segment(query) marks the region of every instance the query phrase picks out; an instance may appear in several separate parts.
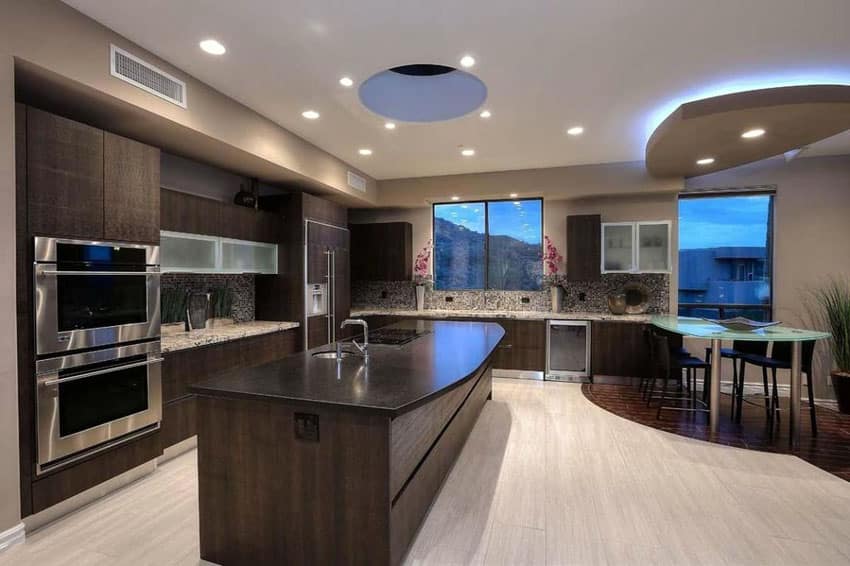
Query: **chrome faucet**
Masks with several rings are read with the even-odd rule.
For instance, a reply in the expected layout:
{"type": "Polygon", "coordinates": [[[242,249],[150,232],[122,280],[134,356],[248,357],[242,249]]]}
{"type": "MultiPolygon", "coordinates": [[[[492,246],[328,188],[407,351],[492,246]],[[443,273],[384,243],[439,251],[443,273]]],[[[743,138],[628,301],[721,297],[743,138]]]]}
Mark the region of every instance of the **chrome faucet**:
{"type": "MultiPolygon", "coordinates": [[[[345,319],[340,326],[341,329],[351,325],[358,325],[363,327],[364,335],[364,340],[361,346],[356,340],[352,339],[352,343],[367,362],[369,357],[368,352],[368,323],[362,319],[345,319]]],[[[337,346],[338,359],[340,359],[341,348],[341,344],[338,340],[337,346]]]]}

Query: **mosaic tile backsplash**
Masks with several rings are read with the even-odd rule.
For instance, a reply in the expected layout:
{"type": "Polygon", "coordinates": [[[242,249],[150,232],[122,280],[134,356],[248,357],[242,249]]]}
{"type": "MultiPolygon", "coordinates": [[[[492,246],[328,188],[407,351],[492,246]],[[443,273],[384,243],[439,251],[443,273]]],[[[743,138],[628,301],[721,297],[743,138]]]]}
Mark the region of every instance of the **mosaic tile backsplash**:
{"type": "Polygon", "coordinates": [[[231,289],[233,301],[231,315],[235,323],[255,320],[255,292],[254,275],[248,274],[199,274],[177,273],[166,273],[161,276],[161,289],[178,289],[189,290],[194,293],[204,293],[213,288],[226,287],[231,289]]]}
{"type": "MultiPolygon", "coordinates": [[[[599,282],[563,282],[565,290],[562,311],[609,313],[607,301],[609,295],[622,290],[623,285],[632,282],[640,283],[649,289],[648,313],[665,313],[669,308],[669,274],[604,274],[599,282]]],[[[454,310],[542,311],[551,310],[550,291],[443,291],[427,290],[425,297],[425,309],[454,310]]],[[[354,308],[415,309],[415,284],[409,281],[389,282],[360,282],[352,282],[352,304],[354,308]]]]}

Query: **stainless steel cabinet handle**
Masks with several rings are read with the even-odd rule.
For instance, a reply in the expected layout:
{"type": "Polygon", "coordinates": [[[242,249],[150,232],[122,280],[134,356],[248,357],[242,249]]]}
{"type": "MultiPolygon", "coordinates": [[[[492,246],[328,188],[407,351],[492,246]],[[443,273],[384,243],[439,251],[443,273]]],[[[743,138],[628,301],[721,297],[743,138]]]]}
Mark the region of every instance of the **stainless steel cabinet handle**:
{"type": "Polygon", "coordinates": [[[41,274],[47,276],[66,276],[64,275],[77,276],[93,275],[97,276],[104,275],[129,276],[161,276],[162,272],[148,272],[144,271],[134,272],[104,271],[75,271],[53,270],[41,271],[41,274]]]}
{"type": "Polygon", "coordinates": [[[163,362],[165,359],[160,357],[144,361],[94,371],[68,377],[44,381],[41,385],[44,386],[50,386],[74,381],[96,376],[138,367],[151,365],[163,362]]]}

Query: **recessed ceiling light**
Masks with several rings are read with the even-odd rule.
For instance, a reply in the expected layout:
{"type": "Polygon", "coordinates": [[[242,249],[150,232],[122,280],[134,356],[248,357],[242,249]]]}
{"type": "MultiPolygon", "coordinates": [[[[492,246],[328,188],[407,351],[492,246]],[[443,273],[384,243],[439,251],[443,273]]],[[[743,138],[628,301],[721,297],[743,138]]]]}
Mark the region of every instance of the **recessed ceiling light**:
{"type": "Polygon", "coordinates": [[[368,156],[372,155],[373,151],[370,149],[366,148],[362,148],[358,150],[359,154],[363,156],[368,156]]]}
{"type": "Polygon", "coordinates": [[[392,130],[396,129],[396,124],[392,122],[388,122],[384,124],[385,129],[392,130]]]}
{"type": "Polygon", "coordinates": [[[345,76],[341,78],[340,78],[339,82],[342,86],[346,87],[350,87],[353,86],[354,82],[353,81],[350,77],[345,76]]]}
{"type": "Polygon", "coordinates": [[[716,160],[712,157],[707,157],[705,158],[697,159],[696,164],[701,165],[709,165],[714,163],[716,160]]]}
{"type": "Polygon", "coordinates": [[[460,60],[461,67],[462,66],[466,68],[469,68],[475,65],[475,59],[470,55],[464,55],[460,60]]]}
{"type": "Polygon", "coordinates": [[[451,199],[453,201],[457,201],[461,198],[458,196],[452,196],[451,199]]]}
{"type": "Polygon", "coordinates": [[[461,149],[461,154],[466,157],[470,157],[475,155],[475,150],[471,148],[461,149]]]}
{"type": "Polygon", "coordinates": [[[319,119],[320,115],[317,111],[313,110],[307,110],[303,112],[302,111],[302,116],[307,119],[312,120],[319,119]]]}
{"type": "Polygon", "coordinates": [[[510,193],[510,198],[516,198],[518,197],[518,193],[510,193]]]}
{"type": "Polygon", "coordinates": [[[485,110],[480,113],[480,117],[483,118],[490,118],[492,114],[491,113],[489,110],[485,110]]]}
{"type": "Polygon", "coordinates": [[[747,139],[758,138],[765,134],[765,130],[761,128],[756,128],[745,131],[741,135],[741,137],[747,139]]]}
{"type": "Polygon", "coordinates": [[[581,126],[575,126],[568,129],[567,132],[569,135],[576,136],[580,135],[584,132],[584,128],[581,126]]]}
{"type": "Polygon", "coordinates": [[[199,44],[201,49],[210,54],[215,55],[221,55],[225,53],[226,49],[224,45],[218,41],[214,39],[204,39],[199,44]]]}

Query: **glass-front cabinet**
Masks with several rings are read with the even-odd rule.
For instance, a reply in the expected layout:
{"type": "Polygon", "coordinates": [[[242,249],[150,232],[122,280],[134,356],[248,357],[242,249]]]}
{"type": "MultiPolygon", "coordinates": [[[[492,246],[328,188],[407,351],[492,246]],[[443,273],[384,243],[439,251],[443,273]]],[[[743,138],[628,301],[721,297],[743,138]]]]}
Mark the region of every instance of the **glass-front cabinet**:
{"type": "Polygon", "coordinates": [[[161,271],[166,272],[178,272],[215,273],[219,264],[219,248],[218,237],[174,232],[162,231],[160,237],[161,271]]]}
{"type": "Polygon", "coordinates": [[[278,274],[277,244],[238,240],[204,235],[162,231],[160,239],[161,268],[162,272],[204,273],[237,273],[278,274]]]}
{"type": "Polygon", "coordinates": [[[221,238],[221,267],[224,272],[242,273],[277,274],[277,245],[272,244],[221,238]]]}
{"type": "Polygon", "coordinates": [[[670,241],[671,223],[667,221],[650,221],[646,222],[619,222],[602,224],[602,262],[601,269],[603,273],[666,273],[671,271],[671,248],[670,241]]]}

